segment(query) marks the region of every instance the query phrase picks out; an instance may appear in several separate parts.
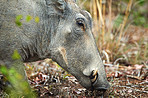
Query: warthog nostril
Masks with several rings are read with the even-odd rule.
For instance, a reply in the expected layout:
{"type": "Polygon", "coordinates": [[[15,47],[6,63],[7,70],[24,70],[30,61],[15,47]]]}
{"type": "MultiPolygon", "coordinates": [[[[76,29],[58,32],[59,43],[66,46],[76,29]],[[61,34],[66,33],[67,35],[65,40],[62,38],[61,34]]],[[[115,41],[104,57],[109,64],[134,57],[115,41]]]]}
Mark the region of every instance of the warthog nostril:
{"type": "Polygon", "coordinates": [[[97,70],[93,70],[90,76],[90,77],[92,84],[95,83],[96,79],[97,81],[98,75],[98,71],[97,70]]]}

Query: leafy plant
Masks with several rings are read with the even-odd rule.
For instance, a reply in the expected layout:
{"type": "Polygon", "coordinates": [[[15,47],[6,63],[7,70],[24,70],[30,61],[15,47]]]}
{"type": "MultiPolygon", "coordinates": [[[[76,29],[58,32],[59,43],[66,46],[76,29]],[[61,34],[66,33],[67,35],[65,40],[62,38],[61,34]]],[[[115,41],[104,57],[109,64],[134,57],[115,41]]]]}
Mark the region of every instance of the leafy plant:
{"type": "Polygon", "coordinates": [[[19,53],[15,50],[12,56],[12,59],[17,61],[12,65],[15,67],[7,68],[7,67],[3,65],[4,66],[0,66],[0,72],[4,75],[6,83],[7,82],[9,83],[5,86],[8,86],[5,88],[7,93],[9,94],[10,98],[21,98],[19,97],[28,98],[36,98],[36,97],[35,93],[33,93],[27,81],[25,81],[24,77],[15,69],[16,65],[17,67],[20,66],[20,67],[23,66],[19,64],[21,64],[20,57],[19,53]]]}

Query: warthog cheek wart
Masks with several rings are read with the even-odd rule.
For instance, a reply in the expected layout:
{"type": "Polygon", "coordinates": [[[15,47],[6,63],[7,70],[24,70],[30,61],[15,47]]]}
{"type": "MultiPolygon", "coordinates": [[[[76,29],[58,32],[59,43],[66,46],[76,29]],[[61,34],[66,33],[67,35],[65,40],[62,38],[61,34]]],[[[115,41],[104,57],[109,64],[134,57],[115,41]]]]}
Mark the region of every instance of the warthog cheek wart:
{"type": "Polygon", "coordinates": [[[59,49],[61,56],[62,54],[63,59],[68,66],[67,56],[66,55],[66,51],[64,47],[60,47],[57,49],[59,49]]]}

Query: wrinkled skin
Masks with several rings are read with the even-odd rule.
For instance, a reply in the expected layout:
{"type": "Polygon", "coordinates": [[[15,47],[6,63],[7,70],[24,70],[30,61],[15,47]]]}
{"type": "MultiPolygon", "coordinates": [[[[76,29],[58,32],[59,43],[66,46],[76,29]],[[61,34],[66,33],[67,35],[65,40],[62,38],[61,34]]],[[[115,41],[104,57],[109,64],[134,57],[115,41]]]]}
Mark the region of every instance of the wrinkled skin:
{"type": "MultiPolygon", "coordinates": [[[[62,0],[1,0],[0,3],[0,62],[4,62],[8,68],[12,66],[12,62],[15,62],[11,58],[14,50],[17,50],[21,56],[22,62],[30,62],[40,60],[47,58],[51,58],[67,71],[76,77],[79,81],[81,85],[88,89],[92,89],[105,90],[110,86],[106,78],[105,70],[94,40],[92,33],[92,20],[90,14],[86,11],[82,10],[73,2],[69,2],[62,0]],[[30,22],[26,22],[24,18],[28,15],[34,17],[38,16],[40,20],[38,24],[32,20],[30,22]],[[23,26],[16,26],[15,19],[17,15],[22,15],[23,17],[21,21],[23,26]],[[93,70],[96,70],[98,76],[94,83],[91,82],[90,76],[93,70]]],[[[21,70],[25,70],[20,66],[14,67],[25,77],[25,73],[21,70]]]]}

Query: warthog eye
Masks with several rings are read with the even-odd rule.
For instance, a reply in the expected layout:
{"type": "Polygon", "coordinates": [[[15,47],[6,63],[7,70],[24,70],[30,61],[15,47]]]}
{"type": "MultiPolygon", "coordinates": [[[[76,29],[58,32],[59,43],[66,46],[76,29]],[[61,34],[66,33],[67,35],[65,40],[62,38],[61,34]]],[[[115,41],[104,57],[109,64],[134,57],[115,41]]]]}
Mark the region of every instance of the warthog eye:
{"type": "Polygon", "coordinates": [[[85,26],[84,19],[83,18],[80,18],[76,19],[76,21],[77,25],[83,29],[84,30],[85,30],[85,26]]]}

